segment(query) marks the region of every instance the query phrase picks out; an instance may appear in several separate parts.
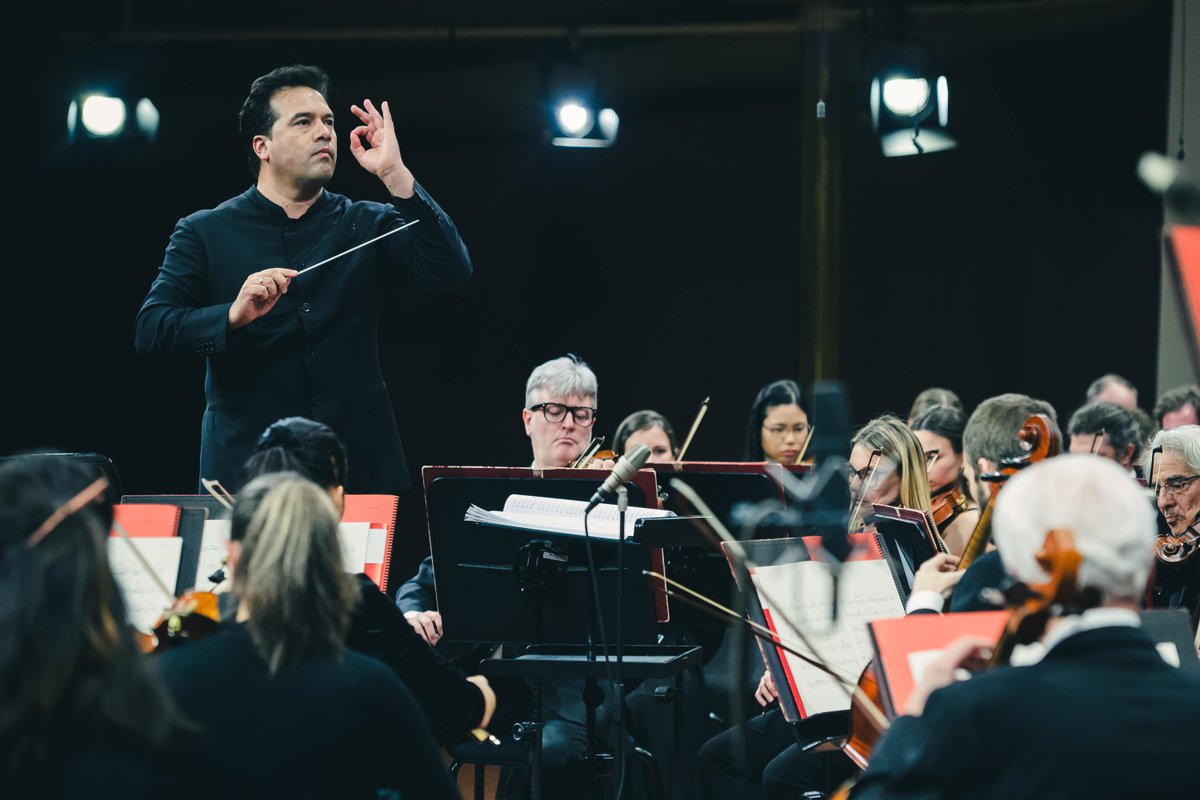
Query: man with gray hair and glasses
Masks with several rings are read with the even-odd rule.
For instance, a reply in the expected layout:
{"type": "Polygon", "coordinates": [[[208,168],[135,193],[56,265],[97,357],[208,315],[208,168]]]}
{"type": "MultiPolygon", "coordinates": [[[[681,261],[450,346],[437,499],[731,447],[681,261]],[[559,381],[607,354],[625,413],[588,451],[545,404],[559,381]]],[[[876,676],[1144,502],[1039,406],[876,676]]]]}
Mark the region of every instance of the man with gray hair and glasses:
{"type": "Polygon", "coordinates": [[[1147,599],[1156,607],[1181,607],[1190,612],[1195,626],[1200,606],[1200,556],[1195,555],[1200,543],[1190,541],[1191,529],[1200,519],[1200,425],[1184,425],[1156,433],[1144,458],[1143,469],[1155,494],[1157,507],[1161,515],[1158,545],[1159,559],[1154,584],[1147,599]],[[1169,530],[1170,538],[1166,537],[1163,525],[1169,530]]]}
{"type": "MultiPolygon", "coordinates": [[[[598,385],[596,375],[583,360],[572,354],[547,361],[535,368],[527,379],[522,417],[526,434],[530,439],[533,455],[532,467],[536,469],[571,466],[589,445],[596,416],[598,385]]],[[[396,604],[420,636],[431,645],[436,645],[442,634],[442,621],[436,605],[432,559],[427,556],[422,562],[416,575],[401,586],[396,595],[396,604]]],[[[612,467],[612,462],[598,462],[590,466],[600,468],[612,467]]]]}

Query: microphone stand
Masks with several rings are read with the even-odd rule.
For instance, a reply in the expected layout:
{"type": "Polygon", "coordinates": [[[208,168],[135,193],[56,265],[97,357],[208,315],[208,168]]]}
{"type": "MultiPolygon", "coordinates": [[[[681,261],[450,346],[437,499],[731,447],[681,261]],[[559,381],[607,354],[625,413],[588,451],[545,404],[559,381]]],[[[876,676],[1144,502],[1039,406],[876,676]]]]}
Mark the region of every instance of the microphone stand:
{"type": "Polygon", "coordinates": [[[616,658],[615,677],[613,689],[615,703],[613,712],[617,752],[615,764],[616,768],[614,783],[617,788],[613,798],[619,798],[625,777],[625,723],[623,706],[625,697],[622,672],[623,664],[623,635],[622,630],[624,555],[626,532],[626,514],[628,506],[628,489],[623,485],[617,489],[619,523],[618,528],[616,591],[618,612],[616,622],[616,640],[615,644],[616,658]]]}

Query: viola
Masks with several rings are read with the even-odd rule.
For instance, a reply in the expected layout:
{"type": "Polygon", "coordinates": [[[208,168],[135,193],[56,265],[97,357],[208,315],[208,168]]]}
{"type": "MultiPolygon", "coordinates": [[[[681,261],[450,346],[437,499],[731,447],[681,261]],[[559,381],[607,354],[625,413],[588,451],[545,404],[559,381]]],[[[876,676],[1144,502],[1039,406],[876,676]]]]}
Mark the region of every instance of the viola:
{"type": "Polygon", "coordinates": [[[1025,420],[1017,435],[1020,444],[1026,452],[1019,456],[1002,460],[998,471],[980,476],[982,480],[988,482],[990,499],[962,553],[959,568],[965,570],[979,556],[984,552],[990,539],[991,516],[996,497],[1007,479],[1029,465],[1060,454],[1062,447],[1062,436],[1056,424],[1043,414],[1034,414],[1025,420]]]}
{"type": "Polygon", "coordinates": [[[1195,527],[1189,527],[1180,535],[1168,534],[1159,535],[1156,542],[1156,556],[1159,561],[1171,564],[1183,562],[1200,551],[1200,536],[1195,527]]]}

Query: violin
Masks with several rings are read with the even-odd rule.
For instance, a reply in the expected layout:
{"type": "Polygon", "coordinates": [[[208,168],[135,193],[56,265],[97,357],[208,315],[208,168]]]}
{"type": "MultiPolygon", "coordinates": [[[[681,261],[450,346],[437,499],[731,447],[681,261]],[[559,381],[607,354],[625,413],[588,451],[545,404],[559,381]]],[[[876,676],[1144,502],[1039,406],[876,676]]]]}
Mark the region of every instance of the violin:
{"type": "Polygon", "coordinates": [[[1034,414],[1025,420],[1016,437],[1026,452],[1020,456],[1003,459],[997,472],[980,475],[981,479],[989,483],[989,502],[983,512],[961,556],[959,569],[965,570],[984,552],[990,539],[991,516],[996,497],[1007,479],[1025,467],[1059,454],[1062,448],[1062,436],[1057,426],[1044,414],[1034,414]]]}
{"type": "Polygon", "coordinates": [[[958,480],[932,494],[931,501],[931,515],[939,531],[943,530],[954,522],[958,516],[969,509],[969,503],[967,497],[958,487],[958,480]]]}
{"type": "Polygon", "coordinates": [[[1157,559],[1162,562],[1172,564],[1181,563],[1200,551],[1200,534],[1193,525],[1188,527],[1184,532],[1178,535],[1170,534],[1162,534],[1157,538],[1155,549],[1157,559]]]}
{"type": "Polygon", "coordinates": [[[150,634],[138,632],[137,637],[143,653],[159,653],[203,638],[217,631],[220,625],[220,615],[217,595],[213,592],[190,590],[177,597],[157,620],[150,634]]]}

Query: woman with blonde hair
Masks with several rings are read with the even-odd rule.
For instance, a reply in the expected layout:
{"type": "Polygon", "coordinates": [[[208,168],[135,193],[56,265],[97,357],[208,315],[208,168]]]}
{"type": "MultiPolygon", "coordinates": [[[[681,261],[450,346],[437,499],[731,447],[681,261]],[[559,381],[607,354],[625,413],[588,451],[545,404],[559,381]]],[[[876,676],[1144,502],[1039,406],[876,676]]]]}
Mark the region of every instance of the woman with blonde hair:
{"type": "Polygon", "coordinates": [[[255,479],[239,494],[231,524],[230,563],[238,605],[237,622],[204,640],[163,655],[162,672],[182,709],[202,726],[209,752],[195,762],[206,766],[205,784],[219,786],[224,797],[376,797],[379,792],[398,792],[405,797],[458,798],[414,698],[401,681],[381,663],[345,649],[344,643],[356,594],[354,579],[344,571],[338,535],[338,514],[328,493],[295,473],[276,473],[255,479]]]}
{"type": "MultiPolygon", "coordinates": [[[[889,414],[874,419],[861,428],[852,439],[852,449],[849,460],[851,490],[855,501],[854,508],[859,509],[861,503],[898,506],[928,512],[931,508],[930,489],[923,447],[913,432],[900,418],[889,414]]],[[[862,526],[861,511],[851,521],[851,531],[862,526]]]]}

